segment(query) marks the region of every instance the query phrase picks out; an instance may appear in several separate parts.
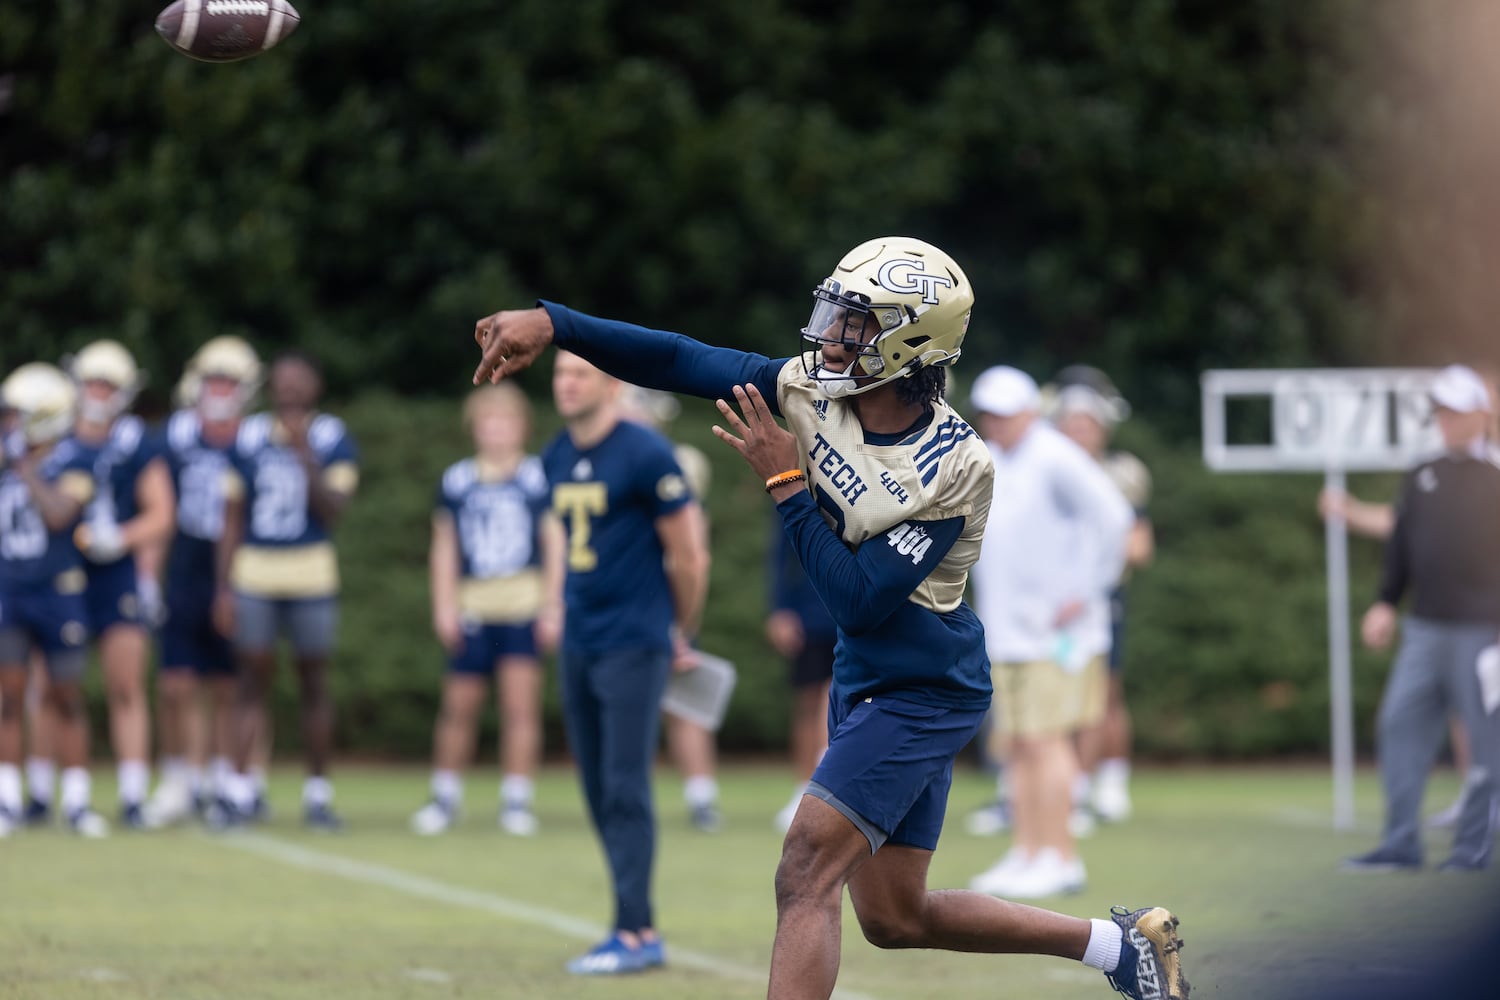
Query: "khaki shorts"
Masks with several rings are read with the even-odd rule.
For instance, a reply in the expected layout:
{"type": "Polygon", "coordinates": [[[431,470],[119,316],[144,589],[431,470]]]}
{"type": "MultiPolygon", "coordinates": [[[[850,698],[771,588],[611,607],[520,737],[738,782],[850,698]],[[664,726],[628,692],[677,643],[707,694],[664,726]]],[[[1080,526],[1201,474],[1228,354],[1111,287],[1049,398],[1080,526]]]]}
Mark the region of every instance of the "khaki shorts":
{"type": "Polygon", "coordinates": [[[1087,728],[1098,725],[1104,720],[1108,704],[1110,677],[1106,656],[1101,655],[1093,658],[1088,662],[1080,676],[1082,691],[1082,701],[1078,726],[1087,728]]]}
{"type": "Polygon", "coordinates": [[[992,663],[993,698],[992,715],[993,736],[1000,741],[1013,736],[1036,737],[1067,734],[1086,724],[1092,710],[1095,723],[1102,718],[1107,699],[1107,675],[1102,657],[1094,657],[1079,673],[1068,673],[1052,660],[992,663]]]}

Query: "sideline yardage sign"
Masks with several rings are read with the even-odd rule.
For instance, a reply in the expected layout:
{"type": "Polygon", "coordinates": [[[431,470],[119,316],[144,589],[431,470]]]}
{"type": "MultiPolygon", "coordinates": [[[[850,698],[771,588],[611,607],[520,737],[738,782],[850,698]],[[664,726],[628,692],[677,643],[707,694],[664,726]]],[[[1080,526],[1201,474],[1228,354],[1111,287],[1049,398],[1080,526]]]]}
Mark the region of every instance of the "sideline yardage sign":
{"type": "Polygon", "coordinates": [[[1432,422],[1428,392],[1437,369],[1280,369],[1207,371],[1202,375],[1203,441],[1205,462],[1216,471],[1394,471],[1407,469],[1419,458],[1439,451],[1442,443],[1432,422]],[[1230,442],[1230,411],[1235,400],[1269,400],[1269,424],[1263,441],[1230,442]]]}
{"type": "MultiPolygon", "coordinates": [[[[1403,470],[1441,449],[1441,440],[1431,418],[1429,391],[1436,369],[1366,369],[1213,370],[1202,374],[1203,446],[1206,465],[1219,472],[1322,472],[1326,489],[1343,492],[1347,472],[1403,470]],[[1255,412],[1229,414],[1235,401],[1255,412]],[[1230,429],[1253,440],[1230,442],[1230,429]]],[[[1333,516],[1325,524],[1328,595],[1329,683],[1334,829],[1347,830],[1354,828],[1354,725],[1352,692],[1349,578],[1346,524],[1333,516]]]]}

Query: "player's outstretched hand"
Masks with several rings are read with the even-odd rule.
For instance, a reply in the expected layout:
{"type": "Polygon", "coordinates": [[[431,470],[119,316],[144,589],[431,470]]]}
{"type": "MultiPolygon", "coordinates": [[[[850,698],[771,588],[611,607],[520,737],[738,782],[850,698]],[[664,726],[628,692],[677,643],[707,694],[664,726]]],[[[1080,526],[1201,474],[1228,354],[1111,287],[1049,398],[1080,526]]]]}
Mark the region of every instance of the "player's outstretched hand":
{"type": "Polygon", "coordinates": [[[553,328],[551,320],[545,309],[536,308],[528,310],[510,310],[498,312],[479,320],[475,327],[475,340],[482,352],[482,359],[473,376],[473,384],[478,385],[486,381],[495,383],[528,367],[553,340],[553,328]]]}
{"type": "Polygon", "coordinates": [[[716,400],[716,405],[727,422],[729,429],[716,425],[712,429],[715,435],[739,452],[758,475],[767,478],[800,468],[799,453],[795,437],[779,425],[756,386],[752,384],[748,386],[734,386],[733,393],[743,417],[724,399],[716,400]]]}

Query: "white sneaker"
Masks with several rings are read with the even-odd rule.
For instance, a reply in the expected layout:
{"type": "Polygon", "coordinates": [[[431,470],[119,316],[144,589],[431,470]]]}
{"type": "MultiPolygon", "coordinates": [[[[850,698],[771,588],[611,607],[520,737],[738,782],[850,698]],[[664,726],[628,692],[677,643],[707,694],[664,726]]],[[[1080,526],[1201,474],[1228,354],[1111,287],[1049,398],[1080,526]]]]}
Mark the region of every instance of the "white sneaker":
{"type": "Polygon", "coordinates": [[[8,837],[19,828],[19,822],[15,815],[8,810],[0,807],[0,840],[8,837]]]}
{"type": "Polygon", "coordinates": [[[499,825],[505,832],[514,836],[527,837],[535,835],[538,830],[539,824],[535,815],[528,806],[517,804],[501,807],[498,820],[499,825]]]}
{"type": "Polygon", "coordinates": [[[430,801],[413,815],[410,821],[411,831],[420,836],[434,836],[448,831],[455,821],[455,810],[434,799],[430,801]]]}
{"type": "Polygon", "coordinates": [[[1126,779],[1122,777],[1106,777],[1102,771],[1095,781],[1091,803],[1094,813],[1102,820],[1109,823],[1123,822],[1129,818],[1132,812],[1132,804],[1126,779]]]}
{"type": "Polygon", "coordinates": [[[1001,801],[996,801],[969,814],[965,820],[965,827],[968,833],[975,836],[994,836],[1010,828],[1010,811],[1008,803],[1001,801]]]}
{"type": "Polygon", "coordinates": [[[101,839],[109,836],[110,830],[108,822],[101,816],[90,808],[86,807],[71,814],[67,819],[68,826],[76,835],[89,839],[101,839]]]}
{"type": "Polygon", "coordinates": [[[1087,805],[1075,805],[1071,812],[1068,821],[1068,829],[1072,837],[1079,839],[1090,837],[1095,831],[1097,825],[1094,814],[1087,805]]]}
{"type": "Polygon", "coordinates": [[[993,895],[1001,895],[1001,889],[1009,886],[1017,873],[1030,864],[1030,857],[1018,846],[1012,846],[1009,850],[995,865],[971,879],[969,885],[971,890],[993,895]]]}
{"type": "Polygon", "coordinates": [[[161,827],[185,821],[192,815],[194,801],[186,781],[168,780],[159,783],[157,788],[143,808],[143,814],[148,827],[161,827]]]}
{"type": "Polygon", "coordinates": [[[1011,899],[1038,899],[1080,891],[1085,881],[1085,875],[1081,861],[1076,858],[1065,862],[1055,848],[1044,848],[1021,867],[1011,872],[1008,878],[997,880],[989,893],[1011,899]]]}
{"type": "Polygon", "coordinates": [[[806,786],[799,786],[789,801],[774,817],[773,824],[778,831],[784,834],[789,830],[805,793],[806,786]]]}

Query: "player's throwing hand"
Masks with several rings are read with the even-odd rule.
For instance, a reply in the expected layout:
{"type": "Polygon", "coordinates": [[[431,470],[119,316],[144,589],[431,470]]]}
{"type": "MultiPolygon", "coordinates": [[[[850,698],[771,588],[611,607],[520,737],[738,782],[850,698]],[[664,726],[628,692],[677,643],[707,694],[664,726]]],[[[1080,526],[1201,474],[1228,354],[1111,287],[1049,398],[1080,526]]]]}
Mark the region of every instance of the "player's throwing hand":
{"type": "Polygon", "coordinates": [[[495,383],[528,367],[553,340],[553,326],[548,314],[542,307],[528,310],[508,310],[495,313],[478,321],[475,328],[475,340],[482,351],[482,359],[472,378],[475,386],[487,380],[495,383]]]}

